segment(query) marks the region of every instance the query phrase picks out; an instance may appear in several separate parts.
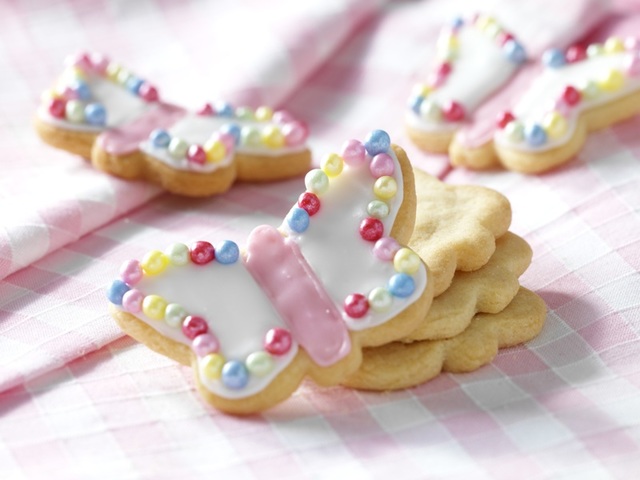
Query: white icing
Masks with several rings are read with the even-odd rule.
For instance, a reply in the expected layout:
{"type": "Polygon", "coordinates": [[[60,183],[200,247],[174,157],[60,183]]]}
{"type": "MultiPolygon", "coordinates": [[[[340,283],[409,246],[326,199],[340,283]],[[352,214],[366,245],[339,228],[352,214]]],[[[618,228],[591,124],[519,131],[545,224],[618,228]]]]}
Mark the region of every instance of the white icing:
{"type": "MultiPolygon", "coordinates": [[[[458,39],[457,56],[451,63],[452,68],[441,86],[437,87],[427,98],[434,100],[440,106],[450,99],[460,103],[468,114],[476,110],[485,99],[508,80],[519,66],[507,58],[498,42],[475,26],[467,22],[458,31],[457,35],[458,39]]],[[[441,131],[450,131],[458,126],[457,122],[437,121],[431,121],[408,109],[405,116],[405,120],[410,127],[426,132],[441,131]]]]}
{"type": "MultiPolygon", "coordinates": [[[[286,221],[281,226],[298,244],[305,258],[324,285],[329,295],[340,311],[343,311],[343,302],[349,294],[359,293],[366,295],[376,287],[386,287],[389,280],[396,272],[392,262],[379,260],[372,252],[374,243],[363,240],[360,236],[358,227],[362,219],[369,217],[366,208],[369,202],[375,198],[373,191],[373,179],[367,162],[358,167],[345,166],[341,174],[330,179],[329,190],[319,196],[321,204],[320,210],[311,218],[308,229],[300,234],[290,231],[286,221]]],[[[344,313],[343,317],[349,329],[360,330],[382,324],[399,313],[416,300],[422,293],[426,284],[426,271],[421,263],[420,271],[414,277],[416,285],[415,291],[409,298],[403,299],[394,298],[390,310],[384,313],[369,312],[364,318],[352,319],[344,313]]],[[[394,176],[398,185],[398,193],[389,201],[390,213],[383,221],[385,236],[389,234],[403,199],[402,178],[400,166],[394,153],[391,149],[388,154],[393,158],[395,166],[394,176]]]]}
{"type": "MultiPolygon", "coordinates": [[[[146,276],[134,287],[145,294],[156,294],[164,298],[167,302],[180,304],[189,314],[203,317],[209,326],[209,330],[218,338],[221,348],[220,353],[228,360],[238,360],[244,362],[249,354],[264,350],[264,337],[268,330],[275,327],[287,328],[273,307],[265,294],[240,260],[232,265],[223,265],[215,261],[204,266],[191,263],[178,267],[170,266],[162,273],[156,276],[146,276]]],[[[276,367],[267,375],[261,378],[250,374],[247,386],[239,390],[228,389],[221,381],[209,379],[199,371],[200,381],[214,394],[227,398],[241,398],[257,393],[267,386],[270,381],[290,363],[297,353],[298,346],[294,340],[291,350],[282,356],[273,356],[276,367]]],[[[163,321],[154,320],[147,317],[141,312],[135,316],[165,336],[183,344],[190,345],[190,340],[184,335],[179,327],[171,327],[163,321]]],[[[201,368],[202,359],[198,359],[201,368]]]]}
{"type": "Polygon", "coordinates": [[[546,68],[533,82],[513,108],[512,112],[516,118],[524,124],[536,123],[541,124],[543,117],[549,112],[553,111],[556,100],[560,97],[565,87],[569,85],[577,88],[584,82],[591,81],[596,82],[611,69],[619,70],[625,77],[623,86],[617,91],[609,92],[600,90],[599,94],[593,98],[582,97],[579,103],[569,108],[569,113],[566,118],[568,125],[567,132],[559,138],[548,138],[545,144],[537,147],[529,145],[526,141],[514,142],[507,138],[503,130],[496,131],[495,138],[497,143],[522,151],[545,151],[567,143],[574,133],[579,114],[588,109],[599,106],[636,91],[640,88],[640,77],[632,77],[625,74],[625,67],[632,53],[628,52],[620,52],[611,54],[604,54],[558,68],[546,68]]]}
{"type": "MultiPolygon", "coordinates": [[[[184,140],[189,144],[204,145],[209,138],[225,124],[234,123],[240,126],[254,126],[260,128],[270,124],[266,122],[251,121],[225,117],[199,115],[191,113],[186,115],[175,123],[168,131],[172,138],[176,137],[184,140]]],[[[155,147],[150,141],[146,140],[139,145],[141,150],[176,169],[203,172],[211,172],[221,167],[229,165],[233,159],[233,154],[229,154],[219,162],[200,165],[190,163],[186,158],[176,159],[169,154],[166,148],[155,147]]],[[[299,152],[306,149],[306,144],[294,147],[285,147],[276,149],[267,147],[249,147],[240,145],[236,145],[236,152],[269,157],[280,156],[289,153],[299,152]]]]}
{"type": "Polygon", "coordinates": [[[41,120],[58,127],[76,131],[100,132],[107,128],[113,128],[130,122],[150,109],[153,106],[122,86],[98,75],[92,74],[87,76],[86,82],[90,89],[92,94],[91,100],[83,103],[97,102],[102,104],[106,111],[106,126],[96,126],[85,123],[75,123],[65,120],[52,117],[45,107],[41,106],[38,111],[38,115],[41,120]]]}

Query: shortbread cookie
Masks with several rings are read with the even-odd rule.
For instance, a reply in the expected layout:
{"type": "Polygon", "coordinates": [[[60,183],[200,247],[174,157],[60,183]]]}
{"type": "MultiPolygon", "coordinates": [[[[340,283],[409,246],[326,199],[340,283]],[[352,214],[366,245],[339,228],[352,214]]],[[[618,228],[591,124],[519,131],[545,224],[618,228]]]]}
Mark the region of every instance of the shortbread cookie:
{"type": "Polygon", "coordinates": [[[532,250],[525,240],[510,231],[496,240],[496,250],[486,265],[477,270],[470,272],[459,271],[455,273],[451,286],[434,300],[425,318],[415,331],[402,340],[406,342],[449,338],[459,334],[467,328],[476,313],[497,313],[503,310],[512,300],[520,289],[519,278],[529,266],[532,258],[532,250]]]}
{"type": "Polygon", "coordinates": [[[554,49],[544,52],[543,61],[546,67],[517,102],[511,112],[504,112],[499,119],[499,127],[494,137],[495,148],[501,163],[508,169],[526,173],[540,173],[561,165],[576,155],[585,141],[588,133],[628,118],[640,112],[640,52],[637,39],[624,41],[616,37],[612,37],[602,44],[592,44],[587,47],[574,46],[571,50],[565,51],[554,49]]]}
{"type": "Polygon", "coordinates": [[[506,233],[511,222],[511,207],[509,201],[501,194],[486,187],[466,185],[448,185],[417,169],[414,171],[418,206],[414,231],[409,243],[410,247],[417,252],[429,267],[434,285],[434,296],[438,296],[448,288],[456,270],[469,271],[477,270],[488,262],[495,250],[496,239],[506,233]]]}
{"type": "Polygon", "coordinates": [[[410,343],[394,342],[380,347],[364,349],[362,365],[358,371],[342,384],[346,386],[370,390],[392,390],[413,387],[433,378],[443,371],[456,373],[473,371],[492,361],[499,349],[523,343],[535,337],[542,329],[546,315],[546,307],[542,299],[534,293],[521,287],[518,294],[502,312],[495,314],[482,313],[476,315],[467,329],[453,338],[438,340],[422,341],[410,343]]]}
{"type": "Polygon", "coordinates": [[[227,191],[235,180],[257,182],[279,180],[304,174],[310,166],[311,156],[306,144],[307,127],[284,111],[273,112],[270,107],[260,107],[254,111],[247,108],[236,108],[225,102],[207,104],[196,112],[189,112],[184,108],[161,101],[156,87],[123,67],[99,55],[81,54],[70,59],[66,69],[53,88],[45,93],[35,121],[36,130],[44,141],[54,146],[91,159],[96,167],[111,174],[128,179],[145,179],[174,193],[190,196],[206,196],[227,191]]]}
{"type": "Polygon", "coordinates": [[[400,246],[409,239],[415,217],[416,200],[411,166],[403,150],[391,146],[388,134],[376,129],[364,143],[354,140],[347,142],[340,153],[325,156],[319,169],[311,170],[305,177],[306,187],[278,230],[266,225],[254,228],[242,250],[234,242],[181,244],[174,245],[164,252],[153,250],[140,261],[124,262],[120,279],[114,281],[108,291],[113,316],[124,331],[151,348],[182,363],[192,365],[199,391],[207,402],[225,411],[244,414],[265,409],[288,397],[306,374],[320,385],[337,384],[359,367],[362,347],[381,345],[403,337],[414,329],[430,307],[433,291],[425,265],[411,249],[400,246]]]}

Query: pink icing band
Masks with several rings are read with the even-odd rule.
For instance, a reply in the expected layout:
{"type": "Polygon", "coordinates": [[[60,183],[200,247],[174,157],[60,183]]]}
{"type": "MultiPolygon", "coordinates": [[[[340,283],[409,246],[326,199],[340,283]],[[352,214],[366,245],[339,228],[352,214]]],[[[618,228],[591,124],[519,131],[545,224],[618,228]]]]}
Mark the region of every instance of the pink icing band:
{"type": "Polygon", "coordinates": [[[163,103],[157,103],[149,110],[131,122],[124,125],[107,130],[100,135],[98,139],[98,143],[103,150],[108,153],[114,155],[120,155],[132,153],[138,150],[140,143],[148,138],[149,134],[156,129],[168,129],[184,116],[187,112],[183,108],[169,104],[163,103]]]}
{"type": "Polygon", "coordinates": [[[283,237],[275,227],[264,225],[254,229],[248,237],[246,266],[248,270],[270,299],[274,307],[288,326],[293,336],[318,366],[330,366],[345,356],[351,351],[351,343],[349,333],[338,310],[320,282],[302,255],[296,243],[283,237]]]}

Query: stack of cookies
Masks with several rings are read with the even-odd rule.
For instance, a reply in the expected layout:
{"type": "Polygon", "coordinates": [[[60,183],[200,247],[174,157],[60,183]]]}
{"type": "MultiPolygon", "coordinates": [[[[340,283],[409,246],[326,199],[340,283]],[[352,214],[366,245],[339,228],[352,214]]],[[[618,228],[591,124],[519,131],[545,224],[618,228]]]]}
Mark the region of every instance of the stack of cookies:
{"type": "Polygon", "coordinates": [[[503,195],[483,187],[446,185],[425,173],[413,169],[404,151],[382,130],[374,130],[362,141],[349,139],[340,150],[323,156],[319,166],[305,174],[304,189],[279,226],[258,225],[241,246],[229,240],[199,241],[154,248],[139,260],[126,260],[108,290],[112,316],[126,333],[158,352],[193,367],[196,386],[205,401],[222,410],[240,415],[264,410],[287,398],[306,376],[321,386],[344,385],[365,389],[382,390],[412,387],[444,371],[470,371],[492,360],[498,348],[524,342],[538,333],[545,319],[545,304],[534,294],[520,287],[518,279],[530,263],[532,254],[527,242],[509,231],[511,207],[503,195]]]}
{"type": "Polygon", "coordinates": [[[415,228],[409,244],[428,265],[434,285],[434,298],[430,309],[418,328],[400,340],[377,347],[364,349],[363,362],[359,370],[342,384],[362,389],[389,390],[413,387],[430,379],[442,372],[470,372],[491,361],[499,349],[528,341],[540,332],[546,316],[546,306],[540,297],[520,285],[519,278],[530,265],[532,252],[526,241],[508,230],[511,222],[511,208],[507,199],[498,192],[485,187],[464,185],[447,185],[419,170],[414,170],[417,195],[417,214],[415,228]]]}

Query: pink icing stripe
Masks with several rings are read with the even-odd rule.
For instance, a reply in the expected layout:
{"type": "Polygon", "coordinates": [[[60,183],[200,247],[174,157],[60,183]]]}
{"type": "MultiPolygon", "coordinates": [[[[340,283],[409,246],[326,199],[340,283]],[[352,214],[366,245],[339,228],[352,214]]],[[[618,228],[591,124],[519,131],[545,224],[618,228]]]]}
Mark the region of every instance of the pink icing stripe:
{"type": "Polygon", "coordinates": [[[323,366],[330,366],[347,355],[351,349],[351,340],[347,329],[338,310],[320,282],[302,255],[296,243],[283,237],[275,227],[264,225],[255,228],[248,237],[246,267],[265,292],[299,344],[304,348],[316,364],[323,366]]]}
{"type": "Polygon", "coordinates": [[[158,103],[143,114],[131,122],[124,125],[107,130],[99,136],[98,141],[101,148],[109,154],[120,155],[131,153],[138,150],[139,144],[146,139],[153,130],[159,128],[168,129],[184,116],[186,112],[183,108],[169,104],[162,103],[158,103]]]}

